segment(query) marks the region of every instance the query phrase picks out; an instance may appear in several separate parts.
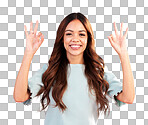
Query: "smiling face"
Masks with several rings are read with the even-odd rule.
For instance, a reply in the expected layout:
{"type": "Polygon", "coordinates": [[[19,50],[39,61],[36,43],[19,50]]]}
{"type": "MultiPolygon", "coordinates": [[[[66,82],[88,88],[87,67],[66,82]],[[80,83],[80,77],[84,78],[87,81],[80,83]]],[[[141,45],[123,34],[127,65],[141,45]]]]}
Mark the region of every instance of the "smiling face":
{"type": "Polygon", "coordinates": [[[64,46],[66,50],[67,56],[68,57],[72,56],[76,56],[82,58],[83,58],[83,53],[87,45],[87,31],[83,25],[80,21],[76,19],[76,20],[71,21],[67,26],[65,30],[64,37],[64,46]]]}

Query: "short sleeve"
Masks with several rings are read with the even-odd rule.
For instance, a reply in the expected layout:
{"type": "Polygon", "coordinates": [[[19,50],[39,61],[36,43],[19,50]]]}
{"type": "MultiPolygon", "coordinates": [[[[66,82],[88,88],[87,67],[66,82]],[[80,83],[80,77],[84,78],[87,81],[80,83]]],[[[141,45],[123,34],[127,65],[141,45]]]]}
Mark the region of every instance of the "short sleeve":
{"type": "Polygon", "coordinates": [[[115,103],[119,108],[122,104],[123,105],[127,103],[122,102],[115,97],[116,96],[123,91],[122,90],[123,85],[122,84],[112,72],[108,71],[107,65],[106,67],[105,65],[104,72],[104,78],[109,84],[109,88],[107,94],[110,96],[108,97],[114,98],[114,99],[116,103],[115,103]]]}
{"type": "Polygon", "coordinates": [[[42,75],[46,70],[48,67],[47,63],[46,65],[45,63],[41,68],[42,69],[38,69],[40,70],[36,71],[34,75],[28,79],[28,89],[30,90],[31,96],[30,95],[31,98],[23,102],[21,102],[25,105],[30,105],[31,103],[32,98],[34,98],[40,89],[42,85],[43,87],[42,79],[42,75]]]}

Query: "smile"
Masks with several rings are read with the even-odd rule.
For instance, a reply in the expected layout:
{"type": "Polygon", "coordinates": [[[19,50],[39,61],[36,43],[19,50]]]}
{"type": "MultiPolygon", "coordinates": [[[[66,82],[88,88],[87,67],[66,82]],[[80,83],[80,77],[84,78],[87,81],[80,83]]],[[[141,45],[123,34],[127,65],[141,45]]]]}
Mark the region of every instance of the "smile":
{"type": "Polygon", "coordinates": [[[81,48],[80,47],[83,45],[70,45],[70,46],[73,50],[77,50],[81,48]]]}

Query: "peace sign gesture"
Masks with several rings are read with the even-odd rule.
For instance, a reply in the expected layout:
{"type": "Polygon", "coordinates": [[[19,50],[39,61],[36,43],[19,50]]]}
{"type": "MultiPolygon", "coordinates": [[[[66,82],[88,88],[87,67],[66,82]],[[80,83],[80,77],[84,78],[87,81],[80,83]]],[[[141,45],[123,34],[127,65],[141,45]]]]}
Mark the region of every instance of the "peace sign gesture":
{"type": "Polygon", "coordinates": [[[31,21],[30,26],[30,33],[27,32],[27,28],[26,25],[24,25],[26,37],[26,51],[34,55],[44,40],[44,37],[42,33],[40,32],[39,31],[38,35],[36,35],[38,26],[38,21],[36,21],[36,24],[34,30],[33,29],[33,25],[31,21]]]}
{"type": "Polygon", "coordinates": [[[127,51],[126,40],[128,30],[128,26],[126,29],[126,31],[124,35],[123,34],[123,23],[121,23],[120,33],[119,35],[118,30],[116,26],[116,23],[114,22],[115,36],[112,35],[112,33],[109,37],[108,35],[109,42],[110,40],[111,45],[115,50],[118,54],[120,56],[122,53],[123,52],[127,51]]]}

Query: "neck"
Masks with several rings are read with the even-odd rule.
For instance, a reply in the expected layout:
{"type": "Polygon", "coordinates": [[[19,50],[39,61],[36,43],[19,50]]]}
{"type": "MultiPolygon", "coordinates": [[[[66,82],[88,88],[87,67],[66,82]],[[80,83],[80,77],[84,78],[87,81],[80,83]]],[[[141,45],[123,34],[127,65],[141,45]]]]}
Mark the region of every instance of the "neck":
{"type": "Polygon", "coordinates": [[[84,62],[83,55],[78,55],[74,56],[76,55],[70,55],[70,57],[68,53],[67,57],[71,65],[72,64],[84,64],[84,62]]]}

